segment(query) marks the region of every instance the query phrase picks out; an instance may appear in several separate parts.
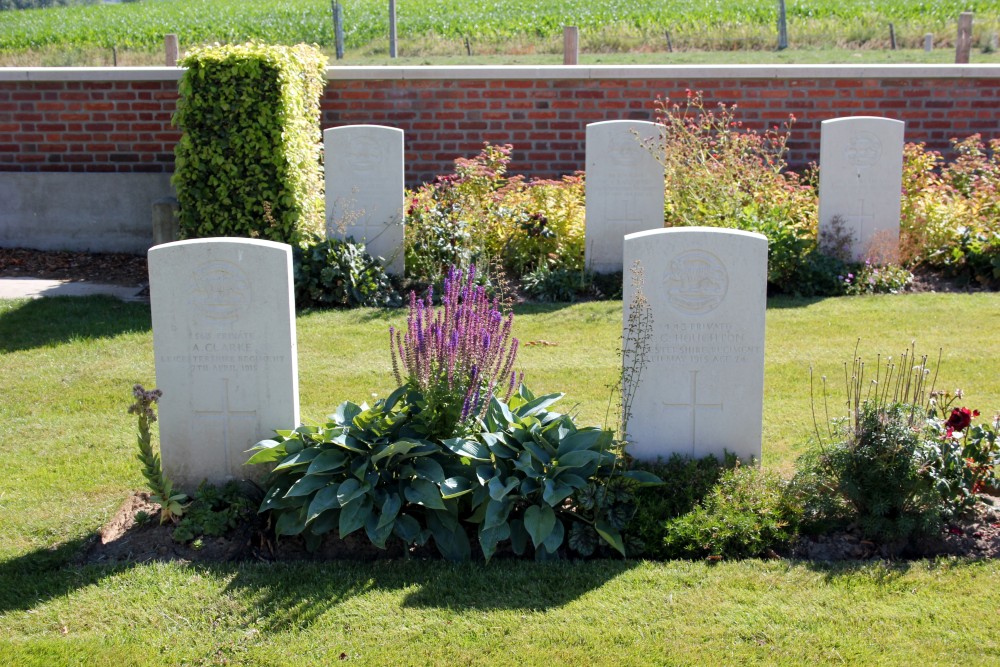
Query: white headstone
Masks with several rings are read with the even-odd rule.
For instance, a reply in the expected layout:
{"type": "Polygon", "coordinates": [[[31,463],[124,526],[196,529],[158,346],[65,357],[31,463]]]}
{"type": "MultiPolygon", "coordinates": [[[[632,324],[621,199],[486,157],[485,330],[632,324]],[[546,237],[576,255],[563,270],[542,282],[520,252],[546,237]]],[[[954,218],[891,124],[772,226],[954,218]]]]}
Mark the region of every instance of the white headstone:
{"type": "Polygon", "coordinates": [[[843,230],[851,239],[850,257],[856,261],[872,258],[882,261],[896,261],[898,252],[905,122],[878,117],[850,117],[823,121],[821,126],[820,178],[819,183],[819,228],[822,240],[828,233],[836,232],[835,217],[841,221],[843,230]]]}
{"type": "Polygon", "coordinates": [[[172,242],[149,249],[148,262],[157,387],[164,392],[159,404],[159,426],[162,466],[166,476],[181,488],[193,489],[205,478],[212,483],[259,477],[266,471],[260,466],[244,466],[249,448],[278,429],[295,428],[299,422],[299,410],[291,248],[286,244],[250,239],[214,238],[172,242]]]}
{"type": "Polygon", "coordinates": [[[327,237],[346,239],[351,236],[356,241],[365,243],[369,254],[384,258],[387,272],[401,275],[404,270],[404,166],[404,134],[401,129],[372,125],[353,125],[326,129],[324,135],[327,237]]]}
{"type": "MultiPolygon", "coordinates": [[[[701,458],[710,454],[721,458],[726,450],[745,459],[761,459],[767,260],[767,239],[761,234],[720,228],[690,227],[645,231],[624,237],[624,262],[627,271],[636,261],[645,274],[642,290],[650,306],[653,321],[648,364],[636,385],[628,427],[629,453],[641,460],[665,459],[674,453],[701,458]]],[[[623,327],[628,328],[630,304],[637,289],[625,275],[623,327]]]]}
{"type": "Polygon", "coordinates": [[[622,242],[626,234],[663,227],[664,209],[664,167],[657,159],[655,150],[662,150],[662,126],[653,122],[629,120],[596,122],[586,126],[586,265],[589,270],[599,273],[610,273],[622,270],[622,242]]]}

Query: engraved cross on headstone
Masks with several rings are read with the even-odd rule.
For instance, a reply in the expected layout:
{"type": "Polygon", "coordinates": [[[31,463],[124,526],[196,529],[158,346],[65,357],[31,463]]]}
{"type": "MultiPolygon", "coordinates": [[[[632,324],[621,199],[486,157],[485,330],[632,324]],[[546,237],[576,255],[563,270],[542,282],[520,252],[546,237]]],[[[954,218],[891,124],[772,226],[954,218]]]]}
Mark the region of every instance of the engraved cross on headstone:
{"type": "Polygon", "coordinates": [[[241,410],[235,405],[238,401],[232,397],[229,378],[223,378],[220,395],[221,401],[221,409],[199,409],[201,406],[194,406],[192,425],[192,442],[198,442],[199,421],[203,424],[207,422],[214,425],[210,432],[221,433],[223,441],[222,453],[224,458],[223,469],[232,472],[244,463],[246,457],[245,452],[257,438],[257,410],[241,410]]]}
{"type": "Polygon", "coordinates": [[[857,214],[849,216],[845,221],[847,228],[853,230],[853,242],[859,242],[864,240],[867,236],[866,232],[870,227],[874,220],[874,216],[869,214],[865,214],[865,201],[863,198],[858,200],[858,210],[857,214]]]}
{"type": "Polygon", "coordinates": [[[697,380],[699,371],[693,369],[690,373],[690,397],[687,402],[677,403],[672,403],[664,402],[663,407],[670,409],[683,409],[688,412],[690,420],[691,448],[691,453],[692,457],[696,455],[697,437],[697,418],[698,410],[703,409],[710,409],[717,410],[721,412],[723,408],[723,403],[698,403],[698,397],[697,380]]]}
{"type": "MultiPolygon", "coordinates": [[[[632,229],[642,225],[643,221],[641,214],[637,211],[637,207],[634,196],[629,196],[626,194],[620,194],[609,199],[606,210],[606,219],[610,225],[616,225],[632,229]]],[[[657,221],[653,221],[653,227],[658,226],[657,221]]]]}

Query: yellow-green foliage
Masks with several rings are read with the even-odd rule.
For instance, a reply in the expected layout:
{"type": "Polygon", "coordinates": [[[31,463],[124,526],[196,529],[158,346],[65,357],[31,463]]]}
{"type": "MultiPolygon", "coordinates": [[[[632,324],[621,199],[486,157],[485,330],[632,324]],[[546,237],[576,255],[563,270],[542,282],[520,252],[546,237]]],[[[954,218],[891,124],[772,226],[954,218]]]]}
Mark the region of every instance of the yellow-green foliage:
{"type": "Polygon", "coordinates": [[[925,150],[924,144],[907,144],[904,153],[904,189],[901,211],[901,233],[904,260],[916,264],[924,264],[985,285],[1000,285],[1000,140],[995,139],[986,145],[978,134],[953,143],[958,156],[954,162],[944,163],[939,153],[925,150]]]}
{"type": "Polygon", "coordinates": [[[437,281],[451,265],[462,268],[472,265],[501,265],[514,278],[541,267],[582,270],[584,241],[584,195],[582,178],[576,176],[566,177],[559,181],[526,181],[521,175],[507,176],[507,170],[512,150],[511,145],[495,146],[487,143],[477,157],[455,159],[455,174],[442,176],[410,193],[406,224],[406,263],[408,275],[414,279],[437,281]]]}
{"type": "Polygon", "coordinates": [[[775,127],[760,133],[744,127],[737,114],[737,107],[720,104],[714,109],[705,108],[701,92],[688,91],[683,102],[671,104],[668,100],[658,101],[658,122],[663,125],[662,141],[653,147],[665,168],[665,226],[705,226],[735,228],[764,234],[769,240],[769,281],[785,291],[795,291],[801,284],[803,267],[816,246],[818,194],[796,174],[785,169],[784,155],[794,116],[781,128],[775,127]]]}
{"type": "Polygon", "coordinates": [[[320,164],[321,140],[319,101],[325,86],[326,58],[313,47],[245,44],[208,47],[192,51],[178,63],[187,69],[180,83],[180,97],[174,121],[184,132],[175,150],[176,164],[173,180],[179,202],[181,234],[185,237],[229,236],[256,237],[296,244],[307,232],[321,230],[324,216],[323,179],[320,164]]]}

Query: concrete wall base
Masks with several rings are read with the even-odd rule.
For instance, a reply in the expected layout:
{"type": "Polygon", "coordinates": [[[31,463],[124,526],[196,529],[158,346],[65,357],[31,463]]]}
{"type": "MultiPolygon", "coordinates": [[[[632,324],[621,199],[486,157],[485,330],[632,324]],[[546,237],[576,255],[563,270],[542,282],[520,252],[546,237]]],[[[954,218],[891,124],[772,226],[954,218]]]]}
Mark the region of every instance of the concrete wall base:
{"type": "Polygon", "coordinates": [[[58,173],[42,172],[16,173],[0,172],[0,247],[16,247],[49,250],[144,254],[153,243],[152,212],[154,201],[173,196],[169,173],[144,174],[140,173],[58,173]]]}

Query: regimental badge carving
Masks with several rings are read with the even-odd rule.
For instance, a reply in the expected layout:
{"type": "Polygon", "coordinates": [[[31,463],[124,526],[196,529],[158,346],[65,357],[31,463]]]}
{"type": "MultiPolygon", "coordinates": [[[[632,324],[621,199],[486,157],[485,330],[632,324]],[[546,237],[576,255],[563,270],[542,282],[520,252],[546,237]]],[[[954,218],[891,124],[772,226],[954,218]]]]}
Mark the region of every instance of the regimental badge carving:
{"type": "Polygon", "coordinates": [[[724,265],[716,256],[708,252],[699,250],[691,250],[678,255],[669,262],[663,281],[669,304],[679,311],[688,314],[704,314],[710,312],[720,305],[728,292],[728,275],[724,265]]]}
{"type": "Polygon", "coordinates": [[[632,133],[622,134],[617,133],[610,139],[608,147],[609,156],[612,163],[618,166],[623,167],[634,165],[638,162],[638,150],[640,147],[637,139],[632,133]]]}
{"type": "Polygon", "coordinates": [[[241,313],[251,302],[251,284],[244,272],[235,264],[224,261],[210,261],[200,266],[193,274],[191,303],[200,318],[208,321],[223,322],[237,319],[241,313]]]}
{"type": "Polygon", "coordinates": [[[365,136],[355,136],[350,139],[346,147],[346,161],[354,171],[366,173],[373,172],[380,168],[386,158],[384,146],[381,142],[374,138],[365,136]]]}
{"type": "Polygon", "coordinates": [[[881,143],[875,134],[862,130],[851,137],[845,148],[845,155],[847,160],[852,166],[863,167],[875,166],[879,162],[882,152],[881,143]]]}

